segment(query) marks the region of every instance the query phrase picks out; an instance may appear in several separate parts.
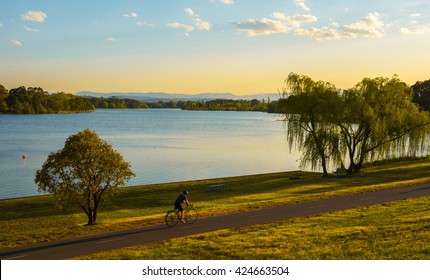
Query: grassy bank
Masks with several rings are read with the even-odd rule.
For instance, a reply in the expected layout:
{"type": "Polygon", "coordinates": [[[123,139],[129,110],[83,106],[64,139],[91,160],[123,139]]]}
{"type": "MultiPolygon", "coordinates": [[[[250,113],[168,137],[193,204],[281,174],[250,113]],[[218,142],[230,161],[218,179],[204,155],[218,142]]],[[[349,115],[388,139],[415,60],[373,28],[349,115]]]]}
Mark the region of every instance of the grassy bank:
{"type": "Polygon", "coordinates": [[[282,222],[213,232],[175,239],[163,242],[104,252],[80,258],[101,260],[106,259],[126,260],[153,259],[173,260],[188,259],[218,260],[225,259],[249,259],[253,260],[264,259],[282,259],[313,260],[317,259],[346,260],[428,260],[430,256],[430,244],[428,243],[430,227],[430,196],[421,198],[405,200],[325,214],[309,218],[294,218],[282,222]]]}
{"type": "Polygon", "coordinates": [[[53,207],[53,196],[43,196],[0,200],[1,248],[6,248],[77,236],[135,227],[162,222],[165,212],[172,208],[172,204],[178,193],[187,187],[191,192],[189,198],[195,204],[202,216],[212,215],[232,211],[239,211],[257,207],[264,207],[284,203],[293,203],[301,201],[348,194],[426,182],[430,182],[430,157],[423,159],[390,163],[366,168],[362,173],[344,178],[323,178],[320,174],[301,171],[225,178],[123,188],[118,196],[109,205],[102,205],[99,212],[97,224],[91,227],[85,226],[86,217],[80,209],[70,209],[66,211],[59,211],[53,207]],[[208,192],[206,186],[222,182],[228,189],[223,192],[208,192]]]}

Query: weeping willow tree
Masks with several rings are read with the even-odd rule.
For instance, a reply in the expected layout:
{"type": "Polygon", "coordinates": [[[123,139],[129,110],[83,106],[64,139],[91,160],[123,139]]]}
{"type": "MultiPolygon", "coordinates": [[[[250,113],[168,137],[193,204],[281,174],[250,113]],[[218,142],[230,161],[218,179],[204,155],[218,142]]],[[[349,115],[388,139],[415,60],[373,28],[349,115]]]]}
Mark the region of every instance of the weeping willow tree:
{"type": "Polygon", "coordinates": [[[336,116],[340,132],[341,145],[347,152],[350,165],[348,169],[351,173],[360,171],[364,162],[376,159],[384,159],[405,156],[414,156],[422,154],[428,149],[429,133],[429,125],[430,121],[428,112],[420,112],[419,108],[412,100],[412,89],[395,75],[390,79],[381,77],[372,79],[365,78],[353,88],[345,91],[341,96],[341,109],[336,116]]]}
{"type": "Polygon", "coordinates": [[[350,173],[360,171],[364,163],[372,160],[406,156],[422,155],[429,150],[430,120],[428,112],[424,111],[420,112],[419,108],[412,100],[412,93],[411,88],[396,76],[390,79],[386,78],[365,78],[352,89],[341,91],[331,84],[323,81],[314,81],[307,76],[291,73],[285,81],[287,86],[278,104],[286,122],[286,131],[290,149],[294,147],[302,152],[301,167],[310,166],[314,169],[321,165],[324,176],[328,175],[328,164],[347,166],[350,173]]]}
{"type": "Polygon", "coordinates": [[[338,143],[339,139],[338,127],[331,121],[333,117],[335,105],[339,103],[338,91],[335,86],[329,83],[321,81],[315,81],[307,76],[291,73],[285,81],[287,88],[283,91],[283,96],[278,103],[278,107],[283,114],[286,126],[286,131],[290,149],[294,147],[302,153],[301,162],[301,166],[305,167],[310,165],[312,169],[315,169],[321,165],[324,176],[328,176],[328,164],[332,161],[338,161],[340,156],[338,143]]]}

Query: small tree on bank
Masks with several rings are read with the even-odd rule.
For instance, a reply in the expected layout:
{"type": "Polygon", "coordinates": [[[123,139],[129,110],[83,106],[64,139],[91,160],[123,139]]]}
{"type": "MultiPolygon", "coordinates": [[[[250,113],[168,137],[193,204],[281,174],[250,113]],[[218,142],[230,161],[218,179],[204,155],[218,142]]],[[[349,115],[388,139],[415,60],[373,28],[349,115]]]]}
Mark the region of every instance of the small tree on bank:
{"type": "Polygon", "coordinates": [[[113,149],[113,147],[100,138],[95,132],[85,129],[85,130],[69,137],[66,141],[63,149],[50,154],[40,170],[37,171],[35,181],[38,186],[39,192],[48,192],[55,196],[57,205],[60,209],[65,207],[70,204],[75,205],[83,209],[88,218],[88,226],[96,223],[97,211],[102,201],[106,201],[113,197],[117,192],[119,187],[125,185],[125,182],[135,175],[130,168],[130,164],[124,161],[122,155],[113,149]]]}

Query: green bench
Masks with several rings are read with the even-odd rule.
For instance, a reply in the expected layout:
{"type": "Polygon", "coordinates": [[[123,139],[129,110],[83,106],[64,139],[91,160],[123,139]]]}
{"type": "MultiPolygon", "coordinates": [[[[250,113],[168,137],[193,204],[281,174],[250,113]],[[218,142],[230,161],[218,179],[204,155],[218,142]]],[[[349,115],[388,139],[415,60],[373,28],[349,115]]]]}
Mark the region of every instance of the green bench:
{"type": "Polygon", "coordinates": [[[348,175],[346,174],[348,174],[346,169],[342,168],[338,168],[334,173],[336,177],[344,177],[348,175]]]}
{"type": "Polygon", "coordinates": [[[225,185],[223,184],[215,184],[211,185],[208,185],[207,188],[208,191],[224,191],[225,189],[225,185]]]}

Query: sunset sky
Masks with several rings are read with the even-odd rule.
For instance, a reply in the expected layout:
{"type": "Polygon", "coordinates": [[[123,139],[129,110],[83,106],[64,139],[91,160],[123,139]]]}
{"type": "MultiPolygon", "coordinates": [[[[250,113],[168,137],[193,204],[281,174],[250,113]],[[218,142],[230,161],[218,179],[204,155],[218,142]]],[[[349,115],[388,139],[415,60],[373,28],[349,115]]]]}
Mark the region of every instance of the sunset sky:
{"type": "Polygon", "coordinates": [[[0,0],[0,83],[9,89],[21,86],[39,86],[50,92],[64,91],[73,93],[86,90],[101,92],[159,92],[182,93],[230,92],[236,94],[273,93],[283,89],[285,79],[290,72],[308,75],[314,79],[330,82],[341,88],[350,88],[365,77],[390,77],[397,73],[400,79],[410,84],[430,78],[430,0],[265,0],[91,0],[60,1],[56,0],[0,0]]]}

